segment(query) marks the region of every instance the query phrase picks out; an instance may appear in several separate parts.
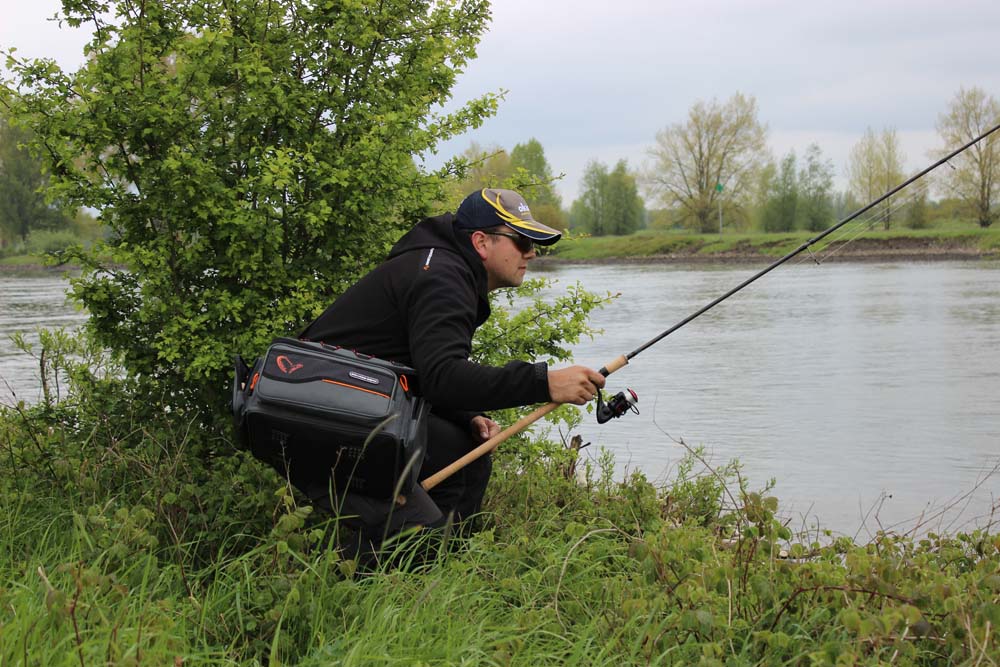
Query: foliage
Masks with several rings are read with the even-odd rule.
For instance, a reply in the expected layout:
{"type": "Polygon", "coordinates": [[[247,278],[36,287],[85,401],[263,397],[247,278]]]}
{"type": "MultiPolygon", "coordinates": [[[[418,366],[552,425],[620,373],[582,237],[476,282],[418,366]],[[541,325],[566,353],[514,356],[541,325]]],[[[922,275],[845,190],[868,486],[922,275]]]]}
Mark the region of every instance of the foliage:
{"type": "Polygon", "coordinates": [[[906,205],[904,211],[904,223],[907,228],[912,229],[925,229],[930,225],[929,217],[927,188],[917,188],[906,205]]]}
{"type": "MultiPolygon", "coordinates": [[[[994,134],[985,140],[978,143],[951,161],[952,169],[944,172],[942,181],[952,195],[961,199],[973,212],[979,227],[989,227],[998,217],[997,209],[1000,198],[1000,142],[994,134]]],[[[938,117],[937,130],[945,146],[941,153],[945,154],[1000,124],[1000,103],[996,98],[977,87],[963,88],[957,92],[947,111],[938,117]]]]}
{"type": "Polygon", "coordinates": [[[794,151],[790,151],[781,162],[779,171],[772,178],[765,191],[765,199],[760,211],[760,228],[766,232],[786,232],[795,229],[799,199],[799,191],[796,170],[796,157],[794,151]]]}
{"type": "Polygon", "coordinates": [[[767,232],[784,232],[800,229],[819,231],[829,228],[834,223],[832,194],[833,170],[832,162],[823,159],[820,148],[815,144],[811,144],[805,154],[804,163],[797,172],[797,159],[794,151],[790,151],[782,161],[777,171],[772,167],[761,170],[760,181],[760,202],[757,207],[758,227],[767,232]]]}
{"type": "Polygon", "coordinates": [[[554,175],[551,167],[545,155],[544,148],[537,139],[531,138],[525,143],[516,144],[510,154],[511,164],[514,169],[522,169],[532,176],[536,182],[526,188],[524,193],[536,207],[541,206],[547,206],[559,210],[562,205],[561,199],[552,184],[561,176],[554,175]]]}
{"type": "Polygon", "coordinates": [[[458,157],[465,177],[448,183],[446,187],[448,194],[447,203],[454,209],[466,195],[486,187],[506,187],[518,190],[530,205],[535,218],[552,227],[563,230],[568,226],[561,208],[561,201],[552,184],[562,175],[554,176],[544,153],[544,149],[537,139],[532,138],[526,144],[517,144],[510,153],[498,146],[484,148],[474,142],[458,157]]]}
{"type": "MultiPolygon", "coordinates": [[[[754,262],[777,258],[799,247],[816,233],[810,232],[728,234],[721,237],[716,233],[702,235],[660,231],[641,231],[627,236],[575,238],[564,241],[556,246],[554,257],[566,261],[604,260],[614,258],[648,258],[657,257],[676,262],[725,261],[754,262]]],[[[968,223],[956,223],[949,226],[915,230],[868,231],[861,237],[853,240],[850,247],[871,253],[904,251],[909,247],[915,254],[953,251],[962,254],[987,254],[995,256],[1000,238],[1000,230],[968,229],[968,223]]],[[[830,249],[831,238],[827,238],[811,247],[812,252],[820,257],[830,249]]]]}
{"type": "MultiPolygon", "coordinates": [[[[865,202],[873,201],[898,185],[903,179],[902,165],[905,160],[894,128],[886,128],[878,135],[869,127],[860,141],[851,148],[848,169],[848,177],[852,194],[859,200],[865,202]]],[[[879,208],[879,216],[886,230],[890,229],[891,223],[897,204],[898,195],[883,202],[879,208]]]]}
{"type": "Polygon", "coordinates": [[[29,253],[37,255],[53,254],[60,253],[75,246],[79,243],[79,239],[77,235],[70,231],[52,231],[44,230],[32,232],[25,243],[25,250],[29,253]]]}
{"type": "Polygon", "coordinates": [[[834,224],[832,193],[834,168],[832,161],[823,159],[821,150],[817,144],[811,144],[807,149],[805,155],[805,163],[800,170],[798,178],[799,190],[799,198],[797,210],[797,227],[816,232],[827,229],[834,224]]]}
{"type": "MultiPolygon", "coordinates": [[[[585,337],[593,337],[597,332],[588,323],[589,314],[613,298],[610,293],[602,296],[586,291],[577,283],[557,290],[554,282],[544,279],[528,279],[518,288],[495,291],[490,294],[492,316],[477,330],[473,343],[472,359],[478,363],[499,366],[512,359],[532,359],[552,365],[573,359],[570,347],[585,337]],[[544,292],[550,292],[550,299],[543,298],[544,292]]],[[[531,438],[526,434],[514,439],[516,444],[504,447],[518,451],[524,460],[537,459],[542,452],[552,455],[552,442],[539,437],[531,438]]],[[[579,420],[579,413],[573,406],[563,406],[546,416],[545,421],[571,429],[579,420]]],[[[500,424],[511,424],[532,410],[532,406],[493,411],[490,415],[500,424]]]]}
{"type": "Polygon", "coordinates": [[[641,227],[645,216],[644,205],[638,193],[635,176],[629,171],[625,160],[619,160],[610,172],[605,165],[597,161],[590,162],[585,169],[583,180],[583,190],[579,198],[573,202],[570,213],[572,227],[594,236],[630,234],[641,227]]]}
{"type": "Polygon", "coordinates": [[[651,194],[667,207],[680,206],[688,228],[705,233],[718,229],[718,203],[721,198],[726,220],[744,217],[747,200],[752,193],[755,175],[766,156],[766,126],[758,121],[756,99],[736,93],[726,103],[697,101],[689,110],[687,122],[673,124],[657,134],[655,145],[648,151],[654,163],[644,179],[651,194]]]}
{"type": "Polygon", "coordinates": [[[231,356],[259,354],[274,335],[297,331],[385,253],[393,241],[440,198],[444,173],[424,174],[412,161],[494,112],[497,97],[489,94],[444,117],[432,111],[448,99],[455,77],[472,56],[489,14],[485,0],[437,3],[396,0],[329,1],[179,0],[142,4],[112,0],[95,9],[92,2],[65,1],[62,19],[71,26],[88,23],[94,31],[87,63],[76,73],[64,73],[51,61],[8,60],[16,79],[0,89],[4,105],[35,132],[34,142],[52,171],[54,196],[72,205],[96,209],[110,233],[105,245],[77,255],[86,268],[72,290],[90,313],[89,329],[99,343],[119,355],[128,374],[145,386],[141,393],[179,409],[197,408],[221,414],[231,356]]]}
{"type": "Polygon", "coordinates": [[[487,187],[499,187],[510,180],[514,173],[509,153],[498,145],[483,147],[475,141],[456,158],[461,164],[462,178],[453,180],[446,184],[447,199],[445,204],[452,210],[456,210],[462,199],[469,194],[487,187]]]}
{"type": "Polygon", "coordinates": [[[365,665],[376,664],[774,665],[991,664],[1000,658],[995,628],[1000,619],[1000,537],[987,531],[913,537],[880,532],[868,545],[826,535],[796,536],[782,522],[777,498],[750,487],[736,462],[714,467],[697,448],[678,450],[675,481],[658,489],[639,474],[615,481],[613,459],[605,452],[595,461],[580,459],[579,450],[527,456],[503,447],[488,494],[485,530],[435,551],[430,543],[401,545],[393,556],[404,568],[383,566],[362,574],[332,546],[337,524],[310,511],[270,472],[175,414],[129,399],[128,386],[111,369],[79,378],[94,390],[60,403],[1,409],[0,529],[8,556],[0,562],[0,603],[8,612],[0,623],[0,664],[53,664],[365,665]],[[213,458],[183,456],[187,448],[208,448],[213,458]],[[427,561],[413,558],[419,544],[433,548],[427,561]]]}
{"type": "Polygon", "coordinates": [[[46,201],[43,189],[49,180],[39,159],[31,155],[27,147],[31,139],[31,132],[13,124],[4,116],[0,114],[0,249],[17,239],[24,243],[33,230],[49,230],[66,227],[71,219],[57,208],[46,201]]]}

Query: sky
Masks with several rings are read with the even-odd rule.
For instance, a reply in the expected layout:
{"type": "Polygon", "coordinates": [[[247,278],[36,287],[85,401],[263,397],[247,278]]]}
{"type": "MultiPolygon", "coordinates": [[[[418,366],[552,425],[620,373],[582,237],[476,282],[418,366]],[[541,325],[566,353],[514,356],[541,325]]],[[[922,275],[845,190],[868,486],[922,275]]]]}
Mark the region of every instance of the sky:
{"type": "MultiPolygon", "coordinates": [[[[1000,98],[1000,3],[996,0],[843,0],[838,3],[801,0],[688,0],[495,0],[491,26],[452,93],[455,107],[486,92],[507,91],[498,113],[480,128],[442,146],[432,165],[466,149],[471,143],[508,149],[535,137],[542,144],[554,172],[566,175],[556,186],[567,206],[578,196],[581,178],[588,161],[597,160],[611,167],[621,158],[638,171],[649,164],[647,153],[659,131],[682,121],[696,101],[725,100],[737,92],[757,98],[759,120],[768,126],[768,145],[777,159],[793,149],[800,155],[814,142],[835,167],[835,187],[846,188],[846,166],[850,149],[868,129],[895,128],[910,172],[928,165],[930,150],[942,147],[934,124],[961,87],[977,86],[1000,98]]],[[[16,46],[20,55],[54,57],[66,70],[80,66],[86,34],[45,21],[59,9],[58,0],[0,0],[0,47],[16,46]]]]}

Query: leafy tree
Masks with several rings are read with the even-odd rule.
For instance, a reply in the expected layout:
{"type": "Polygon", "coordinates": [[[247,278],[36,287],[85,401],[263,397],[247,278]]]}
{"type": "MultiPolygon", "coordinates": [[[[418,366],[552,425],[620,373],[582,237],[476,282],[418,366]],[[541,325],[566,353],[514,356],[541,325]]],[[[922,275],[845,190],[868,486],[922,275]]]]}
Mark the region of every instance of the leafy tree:
{"type": "MultiPolygon", "coordinates": [[[[849,160],[848,175],[851,193],[864,203],[875,199],[900,183],[903,178],[902,164],[904,159],[895,130],[887,127],[878,135],[869,127],[860,141],[852,148],[849,160]]],[[[897,202],[896,198],[889,198],[881,205],[879,215],[885,229],[889,230],[897,202]]]]}
{"type": "MultiPolygon", "coordinates": [[[[997,218],[997,208],[1000,197],[1000,141],[995,134],[973,146],[950,162],[953,168],[944,173],[943,180],[953,194],[964,201],[974,212],[977,223],[983,228],[989,227],[997,218]]],[[[966,143],[1000,123],[1000,102],[978,87],[961,88],[953,99],[947,111],[939,116],[937,130],[946,148],[942,154],[966,143]]]]}
{"type": "Polygon", "coordinates": [[[627,161],[623,159],[617,162],[614,169],[608,174],[608,182],[606,192],[610,215],[611,225],[611,233],[617,235],[625,235],[630,234],[642,227],[645,216],[645,208],[642,200],[638,193],[636,178],[627,168],[627,161]]]}
{"type": "Polygon", "coordinates": [[[524,194],[534,206],[551,206],[558,209],[562,206],[561,198],[555,190],[553,184],[557,177],[553,175],[552,169],[545,156],[544,149],[537,139],[533,138],[524,144],[516,144],[510,154],[511,166],[515,169],[523,169],[532,177],[534,182],[525,188],[524,194]]]}
{"type": "Polygon", "coordinates": [[[473,141],[468,148],[460,154],[457,161],[461,164],[462,177],[449,183],[446,187],[449,194],[448,203],[453,210],[467,194],[486,187],[496,187],[509,182],[514,172],[510,156],[506,150],[496,145],[485,147],[473,141]]]}
{"type": "Polygon", "coordinates": [[[794,151],[790,151],[781,162],[780,168],[771,181],[767,191],[767,196],[762,210],[761,227],[765,232],[784,232],[795,229],[799,199],[799,189],[796,170],[796,157],[794,151]]]}
{"type": "Polygon", "coordinates": [[[811,144],[807,149],[805,155],[805,163],[800,170],[798,178],[798,189],[797,226],[812,231],[823,231],[834,223],[832,193],[834,168],[832,161],[823,159],[821,150],[817,144],[811,144]]]}
{"type": "Polygon", "coordinates": [[[90,313],[89,329],[98,342],[117,353],[130,373],[170,406],[223,409],[233,353],[258,354],[274,335],[296,332],[360,274],[381,258],[403,230],[445,197],[441,186],[445,173],[425,174],[412,161],[495,112],[497,96],[487,95],[450,114],[436,115],[488,23],[486,0],[439,3],[408,0],[270,0],[165,0],[153,3],[107,0],[95,9],[92,2],[65,0],[62,19],[70,25],[88,24],[94,30],[87,63],[76,73],[63,73],[52,61],[9,60],[14,78],[0,89],[0,101],[36,132],[35,142],[53,173],[53,192],[73,205],[97,209],[110,234],[103,255],[80,254],[86,268],[72,290],[90,313]]]}
{"type": "Polygon", "coordinates": [[[597,161],[589,161],[585,168],[582,180],[582,192],[579,198],[574,201],[570,210],[570,221],[571,227],[580,229],[595,236],[602,236],[608,233],[609,224],[607,220],[608,213],[606,209],[606,192],[608,171],[607,166],[597,161]]]}
{"type": "Polygon", "coordinates": [[[941,223],[945,223],[960,220],[966,207],[964,201],[954,197],[945,197],[938,200],[928,202],[928,225],[933,226],[941,223]]]}
{"type": "Polygon", "coordinates": [[[703,232],[710,232],[718,228],[718,200],[721,196],[724,208],[729,210],[729,216],[742,216],[743,206],[753,192],[755,172],[761,167],[766,155],[766,127],[757,120],[757,106],[755,98],[737,93],[724,104],[698,102],[689,110],[687,122],[672,125],[657,134],[655,146],[648,151],[654,163],[644,178],[651,194],[667,207],[680,206],[686,222],[703,232]],[[723,188],[721,193],[716,186],[721,184],[723,188]]]}
{"type": "Polygon", "coordinates": [[[520,169],[525,172],[527,182],[521,189],[536,218],[555,228],[565,230],[568,226],[568,222],[562,210],[562,201],[553,184],[561,176],[555,176],[545,156],[544,149],[537,139],[531,138],[527,143],[515,145],[510,155],[511,165],[515,170],[520,169]]]}
{"type": "Polygon", "coordinates": [[[570,220],[573,227],[578,227],[595,236],[631,234],[641,226],[644,218],[644,207],[638,192],[635,176],[628,171],[626,160],[620,160],[612,171],[599,161],[591,161],[585,169],[583,180],[583,194],[571,205],[570,220]]]}
{"type": "Polygon", "coordinates": [[[834,192],[831,198],[834,220],[841,220],[860,209],[862,206],[849,189],[845,191],[834,192]]]}
{"type": "Polygon", "coordinates": [[[474,141],[457,159],[458,170],[463,176],[446,184],[445,188],[447,195],[443,203],[445,207],[454,210],[467,194],[486,187],[503,187],[517,190],[522,193],[529,204],[536,219],[558,229],[567,229],[567,223],[560,201],[551,185],[553,178],[540,144],[535,140],[530,140],[537,145],[537,152],[533,149],[525,154],[522,144],[517,145],[511,153],[498,146],[483,147],[474,141]]]}
{"type": "Polygon", "coordinates": [[[17,237],[24,243],[33,229],[54,229],[67,226],[71,219],[46,201],[43,189],[48,180],[43,170],[41,161],[30,154],[26,146],[32,136],[29,131],[12,125],[6,118],[0,116],[0,248],[17,237]]]}
{"type": "Polygon", "coordinates": [[[919,187],[919,183],[905,209],[904,225],[911,229],[922,229],[929,226],[928,195],[928,191],[926,187],[919,187]]]}
{"type": "Polygon", "coordinates": [[[647,210],[647,228],[657,230],[666,230],[675,228],[677,225],[677,211],[672,209],[663,208],[659,209],[647,210]]]}

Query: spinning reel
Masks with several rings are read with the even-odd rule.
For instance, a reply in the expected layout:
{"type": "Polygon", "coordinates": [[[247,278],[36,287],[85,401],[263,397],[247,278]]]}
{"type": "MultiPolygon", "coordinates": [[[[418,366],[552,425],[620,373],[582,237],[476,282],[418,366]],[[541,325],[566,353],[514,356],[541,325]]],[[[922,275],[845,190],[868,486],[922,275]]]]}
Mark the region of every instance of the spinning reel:
{"type": "Polygon", "coordinates": [[[630,388],[626,388],[626,390],[618,393],[606,402],[604,401],[602,392],[598,388],[597,397],[597,409],[596,416],[599,424],[603,424],[609,421],[613,418],[619,418],[629,411],[639,415],[639,411],[636,405],[638,401],[638,397],[635,391],[630,388]]]}

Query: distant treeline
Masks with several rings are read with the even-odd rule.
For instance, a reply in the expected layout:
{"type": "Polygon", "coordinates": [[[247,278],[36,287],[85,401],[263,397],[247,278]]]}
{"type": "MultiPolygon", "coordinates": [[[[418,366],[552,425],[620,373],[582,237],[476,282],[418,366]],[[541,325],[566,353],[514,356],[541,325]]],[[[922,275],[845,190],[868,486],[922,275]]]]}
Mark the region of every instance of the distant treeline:
{"type": "MultiPolygon", "coordinates": [[[[835,166],[814,143],[800,155],[793,150],[776,160],[767,147],[767,128],[758,120],[756,99],[737,93],[724,103],[699,101],[692,106],[685,121],[671,125],[658,133],[648,153],[652,162],[642,170],[634,170],[622,159],[612,168],[592,160],[585,169],[578,198],[567,209],[551,210],[560,203],[552,188],[553,171],[537,138],[516,146],[510,154],[496,146],[484,149],[474,143],[461,157],[475,166],[458,185],[460,191],[515,180],[519,172],[530,203],[544,203],[545,211],[535,211],[549,223],[596,236],[629,234],[641,228],[674,229],[701,232],[822,230],[902,182],[908,175],[902,167],[905,160],[895,128],[869,129],[852,148],[846,170],[849,185],[845,191],[833,190],[835,166]],[[531,155],[530,162],[518,156],[531,155]]],[[[950,162],[950,168],[917,182],[871,212],[872,227],[924,229],[944,221],[962,220],[986,228],[996,220],[1000,193],[1000,139],[990,137],[950,162]],[[940,194],[938,201],[929,199],[932,191],[940,194]]],[[[1000,103],[979,88],[960,89],[937,123],[942,155],[1000,123],[1000,103]]]]}

